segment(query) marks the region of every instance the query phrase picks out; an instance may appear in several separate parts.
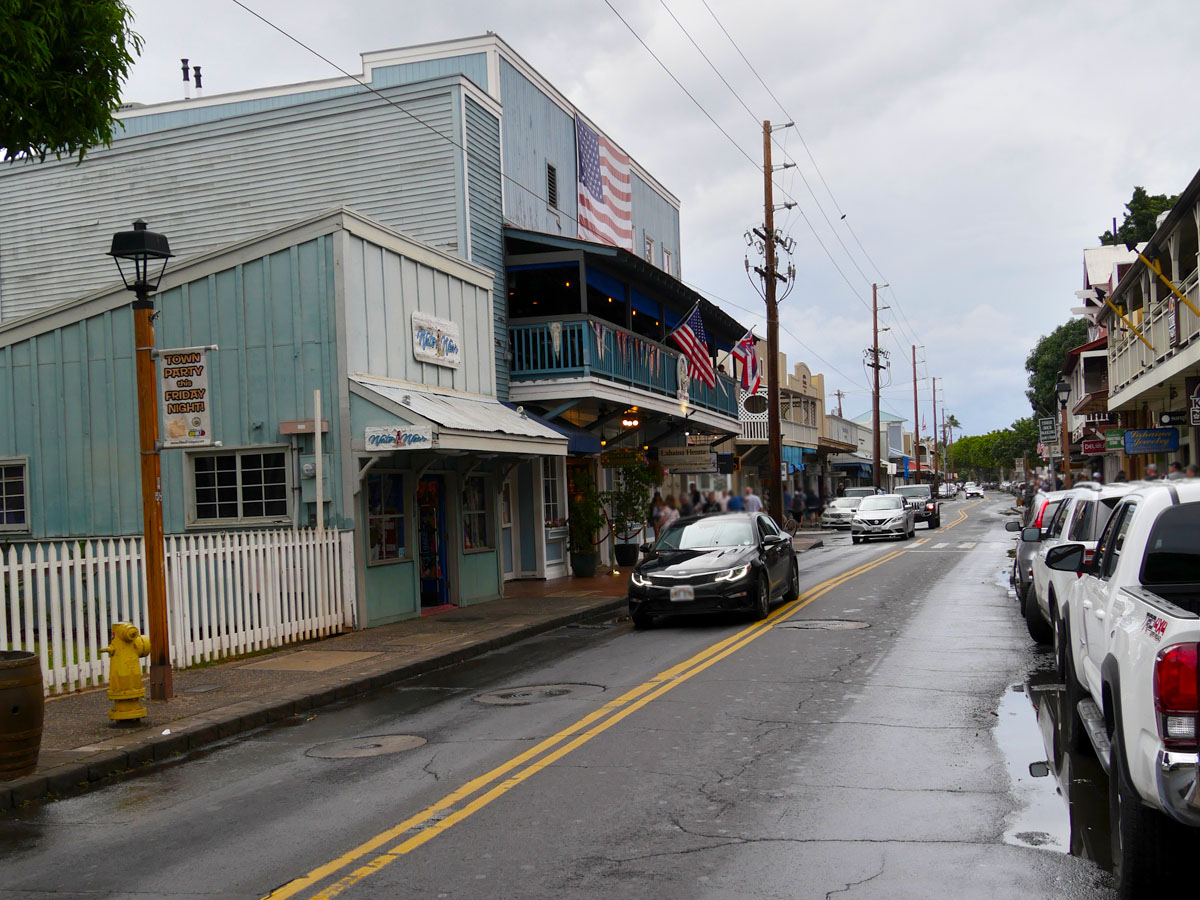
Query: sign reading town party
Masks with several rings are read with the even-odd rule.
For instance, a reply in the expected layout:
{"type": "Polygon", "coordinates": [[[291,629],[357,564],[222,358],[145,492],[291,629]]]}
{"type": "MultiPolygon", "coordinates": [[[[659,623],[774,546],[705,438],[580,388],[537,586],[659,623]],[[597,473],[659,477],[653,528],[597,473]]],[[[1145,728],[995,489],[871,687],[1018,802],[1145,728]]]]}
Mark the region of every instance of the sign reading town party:
{"type": "Polygon", "coordinates": [[[403,426],[366,427],[364,437],[366,451],[377,452],[430,448],[434,446],[432,426],[403,426]]]}
{"type": "Polygon", "coordinates": [[[162,416],[161,447],[165,448],[210,446],[214,443],[211,424],[211,399],[209,395],[207,355],[208,346],[161,350],[157,355],[162,416]]]}
{"type": "Polygon", "coordinates": [[[413,356],[419,361],[456,369],[462,366],[461,333],[457,323],[434,316],[414,311],[411,316],[413,340],[413,356]]]}

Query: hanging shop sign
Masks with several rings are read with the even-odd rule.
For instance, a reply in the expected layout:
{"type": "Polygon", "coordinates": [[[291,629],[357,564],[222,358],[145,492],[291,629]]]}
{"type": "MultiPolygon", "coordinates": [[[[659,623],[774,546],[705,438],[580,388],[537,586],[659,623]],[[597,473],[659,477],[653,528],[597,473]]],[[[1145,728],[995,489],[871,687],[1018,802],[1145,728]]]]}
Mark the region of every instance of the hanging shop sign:
{"type": "Polygon", "coordinates": [[[1039,439],[1043,444],[1056,443],[1058,436],[1058,420],[1052,417],[1047,417],[1038,419],[1039,435],[1039,439]]]}
{"type": "Polygon", "coordinates": [[[1142,455],[1177,451],[1179,447],[1179,434],[1176,428],[1161,428],[1126,430],[1124,436],[1124,452],[1128,455],[1142,455]]]}
{"type": "Polygon", "coordinates": [[[207,355],[210,349],[218,349],[214,346],[162,350],[157,352],[162,427],[160,445],[164,448],[210,446],[214,444],[211,423],[211,399],[209,392],[207,355]]]}
{"type": "Polygon", "coordinates": [[[644,463],[646,458],[644,451],[636,448],[615,448],[615,449],[603,451],[600,456],[600,460],[602,468],[622,468],[636,466],[644,463]]]}
{"type": "Polygon", "coordinates": [[[658,457],[660,464],[672,474],[693,473],[717,473],[717,454],[705,448],[699,447],[665,447],[658,450],[658,457]]]}
{"type": "Polygon", "coordinates": [[[461,341],[461,332],[457,323],[419,312],[412,312],[411,317],[413,340],[413,356],[419,361],[456,369],[462,366],[461,341]]]}
{"type": "Polygon", "coordinates": [[[1188,411],[1181,409],[1179,410],[1164,410],[1159,413],[1157,419],[1159,425],[1164,427],[1185,425],[1188,421],[1188,411]]]}
{"type": "Polygon", "coordinates": [[[1124,447],[1124,437],[1125,431],[1122,429],[1109,429],[1104,432],[1105,438],[1106,450],[1114,451],[1123,451],[1124,447]]]}
{"type": "Polygon", "coordinates": [[[396,450],[428,449],[434,446],[432,426],[405,426],[366,427],[364,436],[366,451],[382,452],[396,450]]]}
{"type": "Polygon", "coordinates": [[[1091,439],[1087,440],[1083,440],[1081,446],[1081,450],[1084,455],[1099,455],[1105,453],[1107,448],[1107,442],[1103,439],[1091,439]]]}
{"type": "Polygon", "coordinates": [[[1190,425],[1195,426],[1200,426],[1200,397],[1194,396],[1190,398],[1190,425]]]}

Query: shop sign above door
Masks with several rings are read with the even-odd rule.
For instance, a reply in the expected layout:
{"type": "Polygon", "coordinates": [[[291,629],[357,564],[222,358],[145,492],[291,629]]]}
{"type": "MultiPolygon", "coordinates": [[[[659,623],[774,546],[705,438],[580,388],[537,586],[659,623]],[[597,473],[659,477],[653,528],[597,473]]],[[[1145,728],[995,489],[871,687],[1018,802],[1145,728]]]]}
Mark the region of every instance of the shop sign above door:
{"type": "Polygon", "coordinates": [[[688,447],[669,448],[665,447],[659,449],[659,463],[671,473],[690,473],[717,472],[717,454],[705,448],[688,447]]]}
{"type": "Polygon", "coordinates": [[[1131,430],[1127,430],[1124,435],[1124,452],[1129,455],[1151,454],[1165,452],[1173,452],[1179,449],[1179,433],[1174,427],[1131,430]]]}
{"type": "Polygon", "coordinates": [[[365,446],[367,451],[379,452],[397,450],[426,449],[434,446],[432,426],[387,426],[385,427],[365,427],[365,446]]]}
{"type": "Polygon", "coordinates": [[[207,351],[216,347],[195,347],[163,350],[156,353],[159,369],[160,399],[163,421],[161,446],[165,448],[210,446],[214,443],[211,424],[211,398],[208,390],[207,351]]]}
{"type": "Polygon", "coordinates": [[[461,334],[458,324],[448,320],[414,311],[411,316],[414,358],[419,361],[456,369],[462,366],[461,349],[461,334]]]}
{"type": "Polygon", "coordinates": [[[645,462],[645,454],[642,450],[634,448],[617,448],[602,452],[600,457],[601,467],[606,468],[620,468],[636,466],[645,462]]]}

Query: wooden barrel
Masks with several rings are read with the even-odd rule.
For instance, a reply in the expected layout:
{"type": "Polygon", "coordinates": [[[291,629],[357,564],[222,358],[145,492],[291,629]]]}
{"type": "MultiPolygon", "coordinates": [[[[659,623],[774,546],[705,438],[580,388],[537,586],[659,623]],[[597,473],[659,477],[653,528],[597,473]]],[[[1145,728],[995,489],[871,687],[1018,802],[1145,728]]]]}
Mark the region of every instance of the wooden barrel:
{"type": "Polygon", "coordinates": [[[37,763],[43,726],[44,702],[40,661],[33,652],[0,650],[0,782],[33,773],[37,763]]]}

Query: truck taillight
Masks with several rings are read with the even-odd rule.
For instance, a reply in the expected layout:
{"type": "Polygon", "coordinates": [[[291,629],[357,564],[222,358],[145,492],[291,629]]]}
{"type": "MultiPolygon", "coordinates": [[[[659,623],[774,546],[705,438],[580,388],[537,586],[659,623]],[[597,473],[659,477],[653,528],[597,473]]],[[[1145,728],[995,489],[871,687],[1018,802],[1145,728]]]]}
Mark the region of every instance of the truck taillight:
{"type": "Polygon", "coordinates": [[[1200,673],[1198,669],[1198,645],[1194,643],[1174,645],[1163,649],[1156,656],[1154,672],[1154,693],[1160,736],[1167,747],[1174,749],[1197,749],[1197,719],[1200,715],[1200,673]]]}
{"type": "Polygon", "coordinates": [[[1041,528],[1042,526],[1044,514],[1049,502],[1044,502],[1041,506],[1035,519],[1031,524],[1041,528]]]}
{"type": "Polygon", "coordinates": [[[1082,564],[1080,570],[1076,572],[1077,578],[1081,578],[1083,574],[1083,569],[1089,566],[1093,563],[1095,555],[1095,549],[1084,549],[1082,556],[1082,564]]]}

